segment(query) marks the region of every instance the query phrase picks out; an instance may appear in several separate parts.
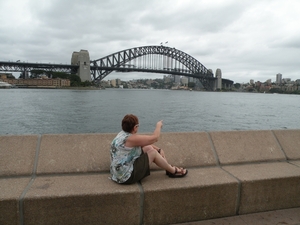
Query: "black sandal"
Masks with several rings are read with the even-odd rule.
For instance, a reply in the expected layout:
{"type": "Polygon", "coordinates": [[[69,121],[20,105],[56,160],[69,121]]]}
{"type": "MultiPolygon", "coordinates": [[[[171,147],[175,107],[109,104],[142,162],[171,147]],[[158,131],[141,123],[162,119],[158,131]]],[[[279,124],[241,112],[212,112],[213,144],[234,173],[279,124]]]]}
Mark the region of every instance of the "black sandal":
{"type": "MultiPolygon", "coordinates": [[[[166,174],[171,178],[181,178],[187,175],[188,171],[189,170],[185,169],[186,171],[187,172],[178,174],[178,171],[176,166],[175,168],[175,172],[173,173],[166,171],[166,174]]],[[[182,172],[184,169],[185,168],[182,168],[182,172]]]]}
{"type": "MultiPolygon", "coordinates": [[[[172,174],[170,172],[166,170],[166,175],[172,174]]],[[[171,166],[173,167],[172,164],[171,166]]]]}

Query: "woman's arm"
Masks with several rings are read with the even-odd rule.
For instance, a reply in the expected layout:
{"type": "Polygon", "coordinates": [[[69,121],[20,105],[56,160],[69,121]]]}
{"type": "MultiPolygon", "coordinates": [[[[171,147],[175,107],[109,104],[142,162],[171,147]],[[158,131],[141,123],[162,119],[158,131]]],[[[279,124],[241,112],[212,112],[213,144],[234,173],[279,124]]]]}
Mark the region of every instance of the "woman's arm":
{"type": "Polygon", "coordinates": [[[161,119],[161,121],[157,122],[156,127],[152,135],[144,135],[134,134],[128,137],[125,144],[126,148],[127,147],[144,146],[153,144],[153,143],[157,142],[160,135],[161,129],[163,124],[161,119]]]}

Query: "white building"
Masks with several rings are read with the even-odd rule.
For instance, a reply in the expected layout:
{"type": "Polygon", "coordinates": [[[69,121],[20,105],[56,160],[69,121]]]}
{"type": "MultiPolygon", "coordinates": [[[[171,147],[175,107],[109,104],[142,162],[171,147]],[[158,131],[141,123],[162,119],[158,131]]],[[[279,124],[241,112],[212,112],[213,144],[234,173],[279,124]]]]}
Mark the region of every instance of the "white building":
{"type": "Polygon", "coordinates": [[[183,76],[182,78],[181,76],[181,81],[182,85],[183,85],[187,86],[188,84],[188,77],[183,76]]]}

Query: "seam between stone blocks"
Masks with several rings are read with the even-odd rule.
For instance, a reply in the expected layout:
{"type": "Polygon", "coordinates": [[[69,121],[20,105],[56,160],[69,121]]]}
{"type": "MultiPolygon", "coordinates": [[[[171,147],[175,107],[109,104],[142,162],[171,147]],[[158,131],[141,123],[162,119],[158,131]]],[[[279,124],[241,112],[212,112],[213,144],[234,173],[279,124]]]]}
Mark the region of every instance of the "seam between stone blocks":
{"type": "Polygon", "coordinates": [[[141,225],[143,224],[144,208],[144,191],[141,183],[140,181],[137,183],[140,190],[140,219],[139,224],[141,225]]]}
{"type": "Polygon", "coordinates": [[[238,184],[238,191],[237,195],[236,208],[236,215],[239,215],[240,208],[241,202],[241,194],[242,184],[241,180],[236,177],[228,171],[224,169],[224,168],[220,166],[220,170],[221,169],[225,172],[232,177],[237,180],[238,184]]]}
{"type": "Polygon", "coordinates": [[[288,159],[288,158],[286,154],[279,141],[273,130],[271,130],[272,135],[273,133],[274,138],[276,141],[280,149],[284,155],[286,162],[288,159]]]}
{"type": "Polygon", "coordinates": [[[209,132],[206,132],[208,136],[208,138],[210,142],[213,153],[216,161],[217,166],[221,167],[220,166],[220,161],[218,156],[214,145],[210,134],[209,132]]]}
{"type": "Polygon", "coordinates": [[[36,148],[34,162],[33,169],[30,182],[28,184],[23,191],[20,197],[19,198],[19,213],[20,219],[19,221],[20,225],[23,225],[24,223],[24,198],[26,194],[30,188],[34,181],[36,177],[36,173],[38,161],[39,154],[41,141],[41,135],[38,135],[38,139],[36,148]]]}
{"type": "Polygon", "coordinates": [[[240,215],[239,214],[241,199],[241,186],[242,184],[241,180],[240,180],[232,174],[224,169],[223,168],[220,163],[220,161],[217,153],[213,142],[211,136],[209,132],[206,132],[208,136],[211,146],[213,153],[215,157],[217,163],[217,167],[218,167],[226,173],[232,177],[236,180],[237,180],[238,184],[238,189],[236,205],[236,212],[235,210],[236,215],[240,215]]]}

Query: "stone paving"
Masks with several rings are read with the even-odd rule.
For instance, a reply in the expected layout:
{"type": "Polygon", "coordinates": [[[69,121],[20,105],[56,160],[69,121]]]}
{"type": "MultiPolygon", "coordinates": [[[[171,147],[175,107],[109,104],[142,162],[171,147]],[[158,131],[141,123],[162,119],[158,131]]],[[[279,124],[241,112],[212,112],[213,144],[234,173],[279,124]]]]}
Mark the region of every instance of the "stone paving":
{"type": "Polygon", "coordinates": [[[224,218],[208,220],[176,224],[177,225],[300,225],[300,208],[291,208],[293,209],[288,209],[278,210],[266,212],[256,213],[224,218]]]}

